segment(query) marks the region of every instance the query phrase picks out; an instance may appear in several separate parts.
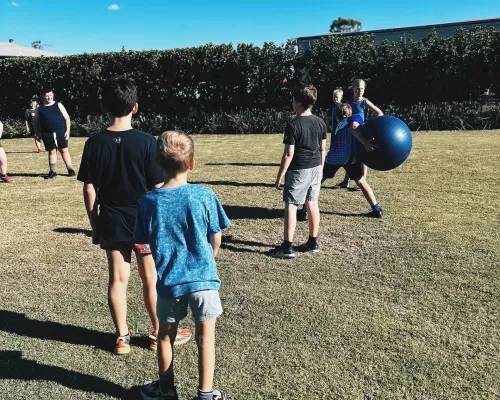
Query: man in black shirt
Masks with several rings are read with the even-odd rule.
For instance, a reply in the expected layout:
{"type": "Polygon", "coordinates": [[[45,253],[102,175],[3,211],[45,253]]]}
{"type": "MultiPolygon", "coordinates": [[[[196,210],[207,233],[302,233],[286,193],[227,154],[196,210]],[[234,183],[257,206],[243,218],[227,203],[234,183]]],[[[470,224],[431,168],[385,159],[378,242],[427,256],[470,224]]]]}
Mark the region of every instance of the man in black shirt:
{"type": "Polygon", "coordinates": [[[297,206],[305,203],[309,216],[309,240],[298,248],[302,252],[319,252],[319,247],[317,240],[319,229],[319,209],[318,202],[322,176],[322,171],[326,153],[326,142],[327,130],[325,122],[320,118],[312,115],[311,110],[317,99],[317,89],[312,85],[302,85],[295,90],[293,96],[293,107],[297,117],[289,122],[286,127],[283,141],[285,148],[275,185],[276,189],[281,189],[282,181],[285,177],[283,196],[285,204],[284,231],[284,240],[282,245],[270,250],[269,255],[278,258],[295,258],[295,253],[292,245],[297,219],[297,206]]]}
{"type": "MultiPolygon", "coordinates": [[[[92,136],[86,142],[77,179],[84,183],[84,200],[92,230],[93,242],[106,251],[109,269],[108,302],[116,329],[117,338],[115,354],[127,354],[130,350],[130,335],[126,319],[127,306],[126,301],[126,293],[130,272],[131,255],[133,248],[133,237],[137,206],[140,197],[148,191],[161,186],[163,182],[163,175],[156,163],[156,139],[152,136],[134,129],[131,124],[132,116],[138,111],[137,98],[137,89],[133,83],[124,79],[111,79],[105,82],[102,92],[102,105],[112,122],[108,129],[92,136]]],[[[136,251],[139,274],[142,280],[144,301],[153,326],[150,348],[156,351],[158,328],[158,321],[156,315],[156,284],[157,274],[152,254],[140,254],[136,251]]]]}

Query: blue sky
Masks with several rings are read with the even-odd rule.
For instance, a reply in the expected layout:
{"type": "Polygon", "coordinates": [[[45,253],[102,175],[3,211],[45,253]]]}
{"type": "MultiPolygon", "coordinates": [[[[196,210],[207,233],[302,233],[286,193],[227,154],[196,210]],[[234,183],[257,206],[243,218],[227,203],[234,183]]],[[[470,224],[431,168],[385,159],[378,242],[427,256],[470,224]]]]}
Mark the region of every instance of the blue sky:
{"type": "Polygon", "coordinates": [[[0,0],[0,42],[6,42],[12,37],[19,44],[29,45],[33,40],[40,40],[47,45],[46,50],[64,54],[73,54],[87,52],[119,51],[124,45],[127,50],[160,49],[197,46],[209,43],[253,43],[259,45],[267,41],[282,43],[290,38],[318,34],[328,31],[331,21],[339,16],[361,20],[365,29],[371,29],[439,23],[482,18],[500,17],[500,0],[421,0],[417,1],[395,0],[367,1],[301,0],[253,0],[249,1],[233,0],[187,0],[183,1],[161,0],[20,0],[10,1],[0,0]]]}

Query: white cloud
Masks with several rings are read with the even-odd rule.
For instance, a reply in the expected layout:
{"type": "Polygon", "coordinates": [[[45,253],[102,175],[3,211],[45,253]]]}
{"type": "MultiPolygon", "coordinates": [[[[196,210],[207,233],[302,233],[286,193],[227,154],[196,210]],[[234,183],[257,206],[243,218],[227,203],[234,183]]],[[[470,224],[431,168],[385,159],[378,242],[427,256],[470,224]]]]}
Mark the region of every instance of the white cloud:
{"type": "Polygon", "coordinates": [[[14,7],[18,7],[20,5],[16,2],[12,2],[11,4],[10,2],[10,6],[14,7]]]}
{"type": "Polygon", "coordinates": [[[113,4],[109,6],[108,5],[108,10],[112,11],[116,11],[120,10],[120,8],[117,4],[113,4]]]}

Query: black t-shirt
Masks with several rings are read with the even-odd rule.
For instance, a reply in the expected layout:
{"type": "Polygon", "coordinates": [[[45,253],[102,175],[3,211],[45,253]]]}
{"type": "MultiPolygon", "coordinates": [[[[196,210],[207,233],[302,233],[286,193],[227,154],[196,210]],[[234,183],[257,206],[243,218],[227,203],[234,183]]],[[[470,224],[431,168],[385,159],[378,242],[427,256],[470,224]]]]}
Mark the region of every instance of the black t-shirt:
{"type": "Polygon", "coordinates": [[[34,124],[34,120],[36,108],[34,109],[26,109],[25,112],[25,118],[29,125],[31,126],[34,124]]]}
{"type": "Polygon", "coordinates": [[[96,190],[99,207],[98,222],[98,233],[100,237],[120,241],[132,241],[136,215],[137,204],[141,196],[163,181],[163,175],[160,168],[156,164],[156,141],[154,137],[145,133],[133,129],[126,131],[115,132],[106,130],[90,137],[85,144],[81,164],[77,179],[85,183],[92,183],[96,190]]]}
{"type": "Polygon", "coordinates": [[[327,128],[325,122],[320,118],[311,114],[310,116],[298,116],[286,125],[283,143],[295,146],[294,153],[289,169],[296,170],[313,168],[321,165],[321,146],[322,140],[326,140],[327,134],[327,128]]]}

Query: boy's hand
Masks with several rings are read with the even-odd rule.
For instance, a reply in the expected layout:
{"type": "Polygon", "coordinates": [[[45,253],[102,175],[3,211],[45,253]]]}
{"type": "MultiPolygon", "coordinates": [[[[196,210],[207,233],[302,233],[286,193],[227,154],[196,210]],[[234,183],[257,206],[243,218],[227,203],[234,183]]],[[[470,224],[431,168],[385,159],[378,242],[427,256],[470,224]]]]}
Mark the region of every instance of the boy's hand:
{"type": "Polygon", "coordinates": [[[70,136],[70,132],[68,131],[66,131],[64,135],[65,139],[68,140],[70,136]]]}
{"type": "Polygon", "coordinates": [[[372,143],[374,139],[374,138],[368,140],[363,143],[364,146],[366,151],[369,152],[370,152],[378,148],[378,146],[377,146],[372,143]]]}
{"type": "Polygon", "coordinates": [[[275,187],[277,190],[281,190],[282,188],[282,182],[281,184],[282,178],[279,176],[278,176],[275,182],[275,187]]]}

